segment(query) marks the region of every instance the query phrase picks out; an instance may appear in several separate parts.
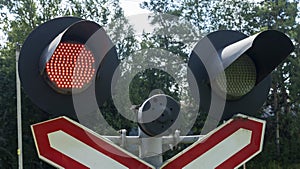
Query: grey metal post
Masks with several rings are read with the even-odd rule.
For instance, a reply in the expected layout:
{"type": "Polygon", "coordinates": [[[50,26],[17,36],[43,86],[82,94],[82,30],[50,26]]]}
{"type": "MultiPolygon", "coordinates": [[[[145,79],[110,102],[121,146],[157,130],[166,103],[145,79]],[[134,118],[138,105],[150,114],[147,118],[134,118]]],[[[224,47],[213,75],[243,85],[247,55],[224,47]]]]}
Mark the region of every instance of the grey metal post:
{"type": "Polygon", "coordinates": [[[20,81],[18,71],[18,64],[20,51],[20,47],[19,44],[16,44],[16,86],[17,104],[17,124],[18,142],[18,148],[17,152],[18,156],[18,163],[19,169],[23,169],[23,158],[22,141],[22,128],[21,103],[21,92],[20,81]]]}
{"type": "Polygon", "coordinates": [[[146,135],[143,131],[139,129],[139,135],[141,140],[141,144],[139,146],[139,157],[156,167],[157,167],[161,166],[163,162],[162,153],[162,137],[150,137],[146,135]]]}

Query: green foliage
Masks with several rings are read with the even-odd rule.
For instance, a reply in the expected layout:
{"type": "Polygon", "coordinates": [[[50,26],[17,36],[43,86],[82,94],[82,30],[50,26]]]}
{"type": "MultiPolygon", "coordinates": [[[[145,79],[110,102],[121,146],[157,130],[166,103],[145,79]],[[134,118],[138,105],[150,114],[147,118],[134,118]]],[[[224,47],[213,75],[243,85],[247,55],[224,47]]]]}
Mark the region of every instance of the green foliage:
{"type": "MultiPolygon", "coordinates": [[[[0,25],[2,30],[6,37],[5,44],[1,44],[0,51],[0,85],[1,89],[0,102],[0,121],[1,125],[0,132],[1,135],[0,140],[0,168],[17,168],[18,157],[17,156],[16,101],[16,96],[15,79],[16,75],[15,68],[15,57],[16,43],[22,44],[31,31],[39,25],[51,19],[61,16],[76,16],[93,20],[104,26],[110,26],[110,30],[117,29],[122,30],[131,28],[124,18],[123,22],[113,24],[116,18],[124,17],[122,9],[119,5],[118,1],[101,0],[97,1],[92,1],[70,0],[66,1],[58,0],[14,0],[6,1],[0,1],[1,16],[0,25]]],[[[24,168],[54,168],[40,160],[39,161],[31,132],[30,125],[53,118],[54,116],[48,113],[43,112],[30,101],[26,94],[22,93],[22,106],[23,146],[24,168]]],[[[123,44],[122,42],[127,42],[127,45],[121,46],[116,46],[122,51],[126,51],[119,56],[124,57],[128,54],[129,48],[136,42],[132,38],[132,32],[128,31],[113,42],[123,44]],[[125,40],[124,37],[130,37],[125,40]]],[[[112,119],[115,115],[116,111],[109,103],[104,109],[106,110],[106,117],[112,119]]],[[[122,122],[114,119],[117,129],[123,127],[130,129],[130,123],[128,127],[122,122]]],[[[93,126],[94,130],[102,131],[101,126],[93,126]]]]}
{"type": "Polygon", "coordinates": [[[1,92],[0,103],[0,113],[1,115],[0,120],[1,126],[0,130],[1,134],[0,141],[1,144],[0,149],[1,153],[0,154],[0,168],[8,168],[11,166],[16,166],[16,152],[17,148],[15,139],[17,135],[16,128],[10,127],[16,125],[16,114],[11,112],[16,112],[15,103],[15,73],[14,69],[15,67],[15,63],[12,57],[14,53],[11,52],[3,48],[3,52],[0,56],[0,69],[1,67],[0,76],[1,80],[0,81],[0,88],[11,92],[1,92]],[[14,140],[14,144],[12,144],[12,140],[14,140]]]}
{"type": "MultiPolygon", "coordinates": [[[[170,14],[175,13],[179,17],[187,20],[195,26],[201,33],[205,33],[223,29],[228,29],[237,30],[249,35],[268,29],[275,29],[286,33],[293,41],[296,47],[295,51],[272,73],[273,80],[270,95],[263,109],[256,113],[259,118],[269,110],[270,114],[266,120],[268,121],[266,133],[264,151],[246,166],[253,168],[295,168],[299,163],[299,129],[299,93],[300,88],[299,77],[299,55],[300,49],[299,42],[300,36],[299,21],[296,21],[299,16],[299,0],[292,1],[280,0],[273,1],[267,0],[260,2],[254,2],[239,0],[235,0],[227,1],[223,0],[219,1],[207,1],[203,0],[191,1],[187,0],[181,1],[174,1],[170,0],[162,2],[160,1],[152,0],[149,2],[144,2],[142,6],[154,12],[162,12],[170,14]],[[276,143],[276,133],[279,131],[279,144],[276,143]],[[276,130],[278,124],[280,130],[276,130]]],[[[197,120],[195,125],[192,131],[201,131],[202,124],[201,120],[197,120]]],[[[148,47],[156,43],[147,43],[148,47]]]]}
{"type": "MultiPolygon", "coordinates": [[[[129,87],[130,93],[130,97],[133,102],[133,104],[138,105],[143,103],[149,96],[154,94],[155,93],[150,93],[154,91],[153,90],[157,89],[161,89],[163,93],[169,95],[178,100],[178,88],[175,81],[171,76],[164,72],[160,70],[156,69],[147,69],[144,71],[139,73],[135,76],[131,82],[129,87]],[[170,91],[172,90],[173,92],[170,91]]],[[[159,94],[158,91],[155,94],[159,94]]]]}
{"type": "MultiPolygon", "coordinates": [[[[300,51],[300,25],[296,20],[299,16],[299,0],[278,0],[274,1],[266,0],[258,3],[240,0],[222,1],[196,0],[152,0],[142,3],[141,6],[153,12],[167,14],[163,18],[159,15],[150,18],[152,25],[158,25],[152,33],[144,33],[142,37],[136,38],[133,29],[124,16],[118,0],[69,0],[65,1],[59,0],[0,0],[0,9],[1,15],[0,26],[7,38],[4,44],[0,45],[0,85],[1,89],[0,106],[0,168],[17,168],[17,136],[16,129],[15,48],[16,43],[22,44],[33,29],[44,22],[59,16],[76,16],[95,21],[104,27],[116,46],[123,66],[121,81],[128,75],[142,68],[140,63],[157,64],[160,69],[146,69],[135,74],[129,86],[129,95],[131,103],[139,105],[154,92],[163,92],[172,96],[178,100],[185,99],[184,86],[179,86],[178,81],[186,83],[184,64],[173,61],[171,68],[176,67],[184,71],[176,72],[177,80],[164,71],[161,62],[166,62],[163,58],[155,57],[147,57],[152,54],[146,51],[150,49],[154,49],[160,52],[166,52],[180,58],[186,63],[189,52],[195,43],[200,39],[201,35],[220,29],[230,29],[237,30],[249,35],[263,30],[272,29],[280,30],[290,36],[296,47],[295,51],[273,72],[273,80],[270,95],[263,109],[256,113],[258,117],[270,110],[268,118],[263,152],[247,164],[247,168],[275,169],[300,167],[300,119],[299,115],[300,85],[300,61],[299,57],[300,51]],[[276,143],[277,124],[279,124],[279,144],[276,143]],[[141,51],[145,55],[140,55],[137,51],[141,51]]],[[[53,115],[43,112],[31,103],[26,94],[22,93],[22,101],[24,157],[24,168],[53,168],[38,159],[29,125],[52,118],[53,115]]],[[[126,119],[118,113],[112,101],[108,101],[102,108],[104,117],[116,130],[124,128],[128,130],[136,128],[136,124],[126,119]]],[[[199,113],[197,120],[190,132],[192,134],[200,134],[206,115],[205,113],[199,113]]],[[[100,124],[91,127],[96,131],[100,132],[104,130],[100,124]]],[[[165,155],[166,159],[175,154],[174,152],[169,152],[165,155]]],[[[115,90],[119,92],[126,91],[123,86],[115,90]]],[[[123,101],[126,96],[119,96],[123,101]]],[[[156,56],[162,56],[158,52],[156,56]]]]}

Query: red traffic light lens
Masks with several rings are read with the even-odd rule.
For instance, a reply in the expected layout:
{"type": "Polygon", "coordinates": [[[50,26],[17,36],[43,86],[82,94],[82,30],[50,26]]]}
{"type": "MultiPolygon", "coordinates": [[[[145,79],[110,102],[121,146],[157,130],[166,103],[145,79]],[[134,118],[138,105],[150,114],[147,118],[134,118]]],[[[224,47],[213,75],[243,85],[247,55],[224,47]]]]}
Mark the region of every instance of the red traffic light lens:
{"type": "Polygon", "coordinates": [[[86,48],[84,44],[65,42],[61,42],[57,47],[54,52],[50,59],[46,64],[46,74],[51,85],[56,91],[66,93],[74,92],[76,93],[82,91],[89,86],[95,73],[94,65],[95,61],[93,53],[87,48],[86,48]]]}

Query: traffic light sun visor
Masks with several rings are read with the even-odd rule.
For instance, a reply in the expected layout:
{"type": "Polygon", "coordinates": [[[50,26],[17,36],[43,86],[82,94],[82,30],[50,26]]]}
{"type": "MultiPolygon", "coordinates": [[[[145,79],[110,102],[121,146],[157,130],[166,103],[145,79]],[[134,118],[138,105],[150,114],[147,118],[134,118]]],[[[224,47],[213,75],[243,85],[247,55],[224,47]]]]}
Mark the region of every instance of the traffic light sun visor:
{"type": "Polygon", "coordinates": [[[35,104],[45,111],[52,114],[59,115],[66,115],[70,117],[76,118],[81,114],[85,115],[96,111],[106,100],[111,98],[111,90],[112,75],[119,63],[118,57],[114,46],[110,39],[102,27],[93,21],[89,21],[74,17],[59,17],[44,23],[31,32],[25,41],[20,52],[19,65],[19,73],[22,84],[24,90],[35,104]],[[100,94],[101,98],[96,98],[95,93],[100,94]]]}
{"type": "Polygon", "coordinates": [[[291,40],[283,33],[275,30],[268,30],[248,37],[240,32],[228,30],[224,30],[211,33],[199,41],[191,53],[188,64],[190,71],[187,73],[191,73],[195,76],[199,92],[201,110],[208,112],[217,109],[221,112],[215,113],[221,116],[221,120],[227,119],[238,113],[242,113],[250,115],[254,114],[264,103],[268,95],[271,83],[271,72],[293,51],[294,47],[291,40]],[[223,100],[226,106],[222,109],[217,108],[216,101],[223,100]]]}

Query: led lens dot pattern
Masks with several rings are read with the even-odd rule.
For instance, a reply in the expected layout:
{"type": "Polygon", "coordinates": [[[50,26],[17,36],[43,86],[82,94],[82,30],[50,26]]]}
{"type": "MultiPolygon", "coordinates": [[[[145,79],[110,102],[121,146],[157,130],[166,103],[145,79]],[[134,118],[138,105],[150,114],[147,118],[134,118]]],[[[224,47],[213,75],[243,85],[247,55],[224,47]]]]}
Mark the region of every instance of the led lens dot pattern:
{"type": "Polygon", "coordinates": [[[88,49],[82,44],[74,43],[67,43],[63,42],[58,45],[50,59],[46,64],[46,72],[49,79],[57,88],[62,89],[81,89],[91,82],[93,75],[94,77],[95,71],[94,64],[95,60],[92,52],[88,49]]]}
{"type": "Polygon", "coordinates": [[[256,82],[256,68],[254,63],[248,55],[244,54],[243,55],[233,62],[230,66],[225,69],[225,77],[223,73],[216,77],[216,82],[222,92],[227,92],[227,99],[229,100],[233,100],[237,99],[251,91],[254,86],[255,86],[256,82]]]}

